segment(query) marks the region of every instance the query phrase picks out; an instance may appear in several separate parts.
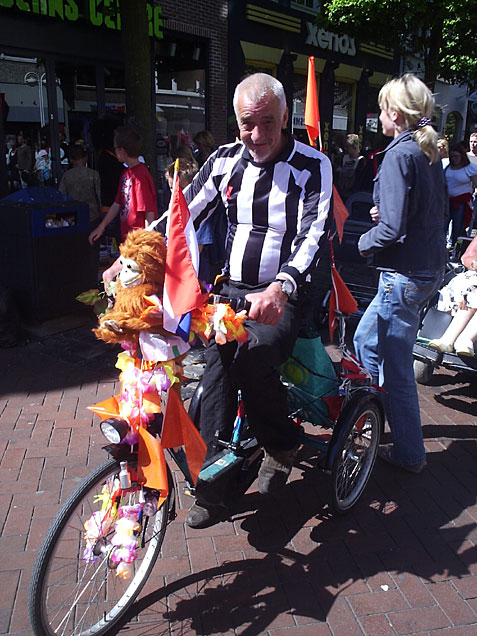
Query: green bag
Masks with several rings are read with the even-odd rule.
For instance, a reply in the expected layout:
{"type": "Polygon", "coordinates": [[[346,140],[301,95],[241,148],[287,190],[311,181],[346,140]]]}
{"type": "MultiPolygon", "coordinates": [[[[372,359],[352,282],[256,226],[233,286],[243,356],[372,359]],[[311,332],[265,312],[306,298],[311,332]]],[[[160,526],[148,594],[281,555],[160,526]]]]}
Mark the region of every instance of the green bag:
{"type": "Polygon", "coordinates": [[[288,392],[288,406],[291,412],[297,412],[297,416],[304,421],[308,421],[317,425],[329,425],[328,412],[328,407],[321,397],[325,397],[338,395],[339,382],[333,365],[325,349],[319,336],[309,338],[299,337],[296,342],[292,355],[280,368],[281,376],[293,385],[288,392]]]}

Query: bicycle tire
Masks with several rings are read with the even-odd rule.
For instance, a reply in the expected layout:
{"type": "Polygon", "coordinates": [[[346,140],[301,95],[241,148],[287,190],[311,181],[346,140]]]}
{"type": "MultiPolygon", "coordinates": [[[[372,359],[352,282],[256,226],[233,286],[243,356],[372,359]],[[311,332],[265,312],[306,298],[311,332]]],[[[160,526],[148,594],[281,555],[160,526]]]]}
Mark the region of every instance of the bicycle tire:
{"type": "Polygon", "coordinates": [[[339,514],[345,513],[355,505],[364,490],[371,474],[376,459],[382,425],[382,416],[381,411],[377,403],[367,397],[361,397],[355,405],[351,404],[341,415],[336,426],[343,426],[343,431],[340,442],[336,449],[336,453],[331,470],[331,499],[330,504],[333,511],[339,514]]]}
{"type": "MultiPolygon", "coordinates": [[[[29,599],[29,617],[35,636],[101,636],[107,634],[113,625],[121,618],[136,599],[150,574],[160,552],[167,525],[173,488],[172,478],[168,471],[170,495],[153,517],[149,517],[145,547],[138,549],[138,558],[132,563],[134,570],[130,579],[123,581],[108,564],[108,557],[102,554],[96,563],[84,561],[82,557],[85,544],[83,523],[101,508],[101,504],[94,501],[95,495],[101,493],[103,486],[119,472],[119,460],[111,458],[87,476],[70,496],[55,518],[40,549],[33,571],[29,599]]],[[[138,492],[128,492],[121,501],[130,505],[137,503],[138,492]]],[[[137,456],[131,456],[128,460],[129,467],[137,468],[137,456]]]]}

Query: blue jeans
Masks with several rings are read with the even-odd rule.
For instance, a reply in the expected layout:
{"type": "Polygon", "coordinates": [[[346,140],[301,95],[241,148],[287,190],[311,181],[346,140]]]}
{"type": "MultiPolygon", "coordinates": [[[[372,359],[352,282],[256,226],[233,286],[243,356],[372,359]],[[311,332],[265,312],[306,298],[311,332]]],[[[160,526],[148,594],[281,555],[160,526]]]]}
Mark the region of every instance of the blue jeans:
{"type": "Polygon", "coordinates": [[[460,236],[465,236],[465,210],[466,204],[460,203],[457,209],[454,209],[450,204],[449,207],[448,240],[448,242],[452,248],[460,236]]]}
{"type": "Polygon", "coordinates": [[[410,277],[394,272],[382,272],[379,281],[378,292],[361,319],[354,337],[354,346],[356,354],[367,369],[372,373],[376,384],[385,388],[384,402],[386,414],[393,438],[395,458],[403,465],[415,465],[425,460],[425,451],[422,433],[417,389],[413,371],[413,346],[415,342],[419,325],[420,312],[426,303],[438,289],[443,279],[443,270],[414,272],[410,277]]]}

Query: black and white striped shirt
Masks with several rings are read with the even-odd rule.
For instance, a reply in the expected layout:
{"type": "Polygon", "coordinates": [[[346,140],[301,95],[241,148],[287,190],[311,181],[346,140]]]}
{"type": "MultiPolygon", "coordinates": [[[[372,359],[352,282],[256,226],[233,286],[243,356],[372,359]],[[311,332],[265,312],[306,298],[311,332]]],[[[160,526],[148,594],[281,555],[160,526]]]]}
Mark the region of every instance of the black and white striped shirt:
{"type": "Polygon", "coordinates": [[[273,281],[278,272],[289,274],[298,285],[303,283],[308,273],[316,266],[320,244],[324,240],[332,192],[332,169],[329,159],[317,150],[290,138],[284,150],[275,160],[259,164],[253,161],[246,147],[240,142],[222,146],[210,157],[184,193],[196,228],[210,216],[220,201],[224,203],[228,217],[227,255],[231,280],[254,285],[273,281]]]}

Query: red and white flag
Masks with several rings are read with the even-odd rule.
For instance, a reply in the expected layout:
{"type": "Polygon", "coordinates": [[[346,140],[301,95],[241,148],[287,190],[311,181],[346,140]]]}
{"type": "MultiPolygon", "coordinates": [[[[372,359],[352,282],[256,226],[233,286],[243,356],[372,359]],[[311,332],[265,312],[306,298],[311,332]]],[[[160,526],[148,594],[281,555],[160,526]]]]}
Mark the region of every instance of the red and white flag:
{"type": "Polygon", "coordinates": [[[165,329],[180,336],[187,342],[189,337],[190,323],[189,312],[207,302],[208,294],[203,293],[197,276],[199,264],[199,254],[196,235],[194,227],[187,204],[181,189],[178,176],[178,160],[176,160],[174,179],[166,231],[167,241],[166,263],[163,298],[164,324],[165,329]]]}

